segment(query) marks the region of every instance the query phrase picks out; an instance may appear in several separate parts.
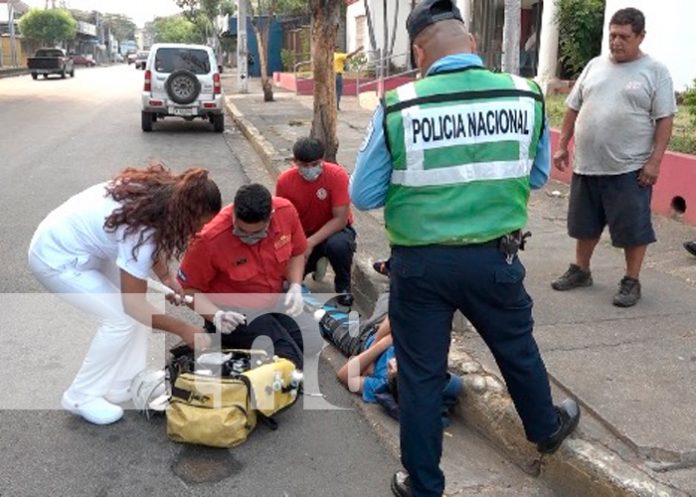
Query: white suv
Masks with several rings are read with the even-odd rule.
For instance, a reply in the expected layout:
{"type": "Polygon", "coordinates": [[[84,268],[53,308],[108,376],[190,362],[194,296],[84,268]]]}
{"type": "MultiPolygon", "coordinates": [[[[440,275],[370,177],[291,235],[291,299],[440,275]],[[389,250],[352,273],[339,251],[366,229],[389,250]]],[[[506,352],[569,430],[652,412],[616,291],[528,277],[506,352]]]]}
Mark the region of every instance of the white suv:
{"type": "Polygon", "coordinates": [[[178,116],[190,121],[197,117],[208,119],[212,124],[215,132],[224,132],[224,122],[223,97],[219,70],[214,52],[210,47],[202,45],[180,44],[156,44],[151,47],[145,68],[144,83],[142,95],[142,130],[147,132],[152,131],[154,122],[167,116],[178,116]]]}

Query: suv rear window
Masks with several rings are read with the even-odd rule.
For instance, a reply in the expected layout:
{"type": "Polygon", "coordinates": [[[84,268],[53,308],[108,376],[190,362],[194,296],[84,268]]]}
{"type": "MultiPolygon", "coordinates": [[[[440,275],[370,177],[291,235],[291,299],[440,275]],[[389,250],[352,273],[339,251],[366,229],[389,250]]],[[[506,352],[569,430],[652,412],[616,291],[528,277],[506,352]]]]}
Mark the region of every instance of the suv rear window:
{"type": "Polygon", "coordinates": [[[198,49],[176,48],[161,48],[157,50],[155,61],[155,68],[156,72],[169,73],[180,70],[187,70],[195,74],[208,74],[210,71],[210,65],[209,56],[207,51],[198,49]]]}
{"type": "Polygon", "coordinates": [[[61,50],[53,49],[38,49],[35,55],[37,57],[61,57],[63,56],[63,52],[61,50]]]}

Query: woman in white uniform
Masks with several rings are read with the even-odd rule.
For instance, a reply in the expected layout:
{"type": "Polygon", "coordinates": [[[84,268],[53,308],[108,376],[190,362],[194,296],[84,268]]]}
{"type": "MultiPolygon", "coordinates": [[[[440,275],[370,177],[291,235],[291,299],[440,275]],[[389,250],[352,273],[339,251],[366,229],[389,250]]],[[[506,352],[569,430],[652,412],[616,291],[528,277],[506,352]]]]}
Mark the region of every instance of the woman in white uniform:
{"type": "Polygon", "coordinates": [[[181,295],[183,291],[168,266],[170,260],[181,256],[192,238],[221,208],[221,194],[205,169],[193,168],[176,175],[161,165],[153,165],[143,169],[127,168],[110,181],[93,186],[72,197],[53,211],[41,222],[32,239],[28,254],[30,270],[47,289],[97,318],[99,327],[81,367],[69,388],[64,392],[61,403],[64,408],[94,424],[108,424],[118,421],[123,415],[123,409],[117,405],[130,399],[129,387],[133,377],[146,367],[148,334],[150,326],[176,334],[192,349],[198,335],[200,344],[207,341],[207,337],[198,326],[162,314],[146,300],[147,280],[151,270],[165,284],[181,295]]]}

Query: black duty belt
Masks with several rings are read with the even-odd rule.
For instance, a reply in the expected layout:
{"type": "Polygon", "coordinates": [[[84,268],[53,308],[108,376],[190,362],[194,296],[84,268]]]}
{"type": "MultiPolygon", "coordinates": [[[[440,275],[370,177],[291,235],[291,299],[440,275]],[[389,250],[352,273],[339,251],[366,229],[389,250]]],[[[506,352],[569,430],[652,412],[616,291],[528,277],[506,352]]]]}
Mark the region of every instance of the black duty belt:
{"type": "Polygon", "coordinates": [[[518,251],[525,249],[526,239],[531,236],[531,232],[528,231],[523,233],[521,230],[516,230],[498,238],[478,244],[471,244],[466,246],[491,247],[495,247],[506,255],[506,260],[510,265],[518,251]]]}

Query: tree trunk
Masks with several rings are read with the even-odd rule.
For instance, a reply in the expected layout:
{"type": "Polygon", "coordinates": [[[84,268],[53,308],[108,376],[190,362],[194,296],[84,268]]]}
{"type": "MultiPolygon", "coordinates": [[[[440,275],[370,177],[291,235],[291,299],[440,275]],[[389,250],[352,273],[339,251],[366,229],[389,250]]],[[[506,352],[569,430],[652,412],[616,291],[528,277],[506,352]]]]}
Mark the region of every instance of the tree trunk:
{"type": "Polygon", "coordinates": [[[520,50],[521,14],[521,0],[505,0],[505,15],[503,35],[503,46],[502,71],[514,74],[519,74],[520,50]]]}
{"type": "Polygon", "coordinates": [[[274,96],[273,89],[271,80],[268,75],[268,69],[267,50],[269,33],[270,29],[271,18],[270,15],[260,28],[255,21],[252,23],[257,41],[262,86],[265,102],[274,101],[274,96]]]}
{"type": "Polygon", "coordinates": [[[312,41],[314,89],[314,109],[311,136],[322,141],[326,147],[325,159],[335,163],[338,147],[338,141],[336,133],[336,121],[337,113],[335,79],[333,56],[339,20],[340,4],[334,0],[310,0],[310,6],[312,17],[312,41]]]}
{"type": "Polygon", "coordinates": [[[247,0],[247,9],[251,14],[251,20],[253,29],[256,36],[258,49],[261,80],[265,103],[266,102],[274,101],[273,86],[268,74],[268,61],[267,57],[268,51],[268,42],[271,24],[275,15],[275,1],[271,0],[266,6],[263,2],[259,2],[259,12],[265,14],[265,21],[261,21],[262,25],[260,26],[252,3],[247,0]]]}

